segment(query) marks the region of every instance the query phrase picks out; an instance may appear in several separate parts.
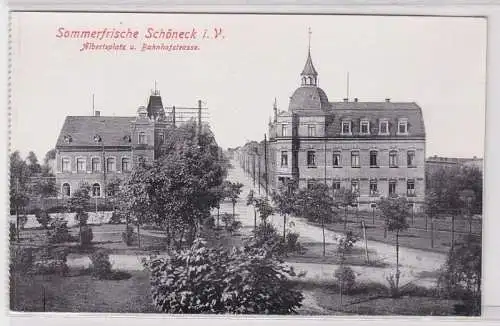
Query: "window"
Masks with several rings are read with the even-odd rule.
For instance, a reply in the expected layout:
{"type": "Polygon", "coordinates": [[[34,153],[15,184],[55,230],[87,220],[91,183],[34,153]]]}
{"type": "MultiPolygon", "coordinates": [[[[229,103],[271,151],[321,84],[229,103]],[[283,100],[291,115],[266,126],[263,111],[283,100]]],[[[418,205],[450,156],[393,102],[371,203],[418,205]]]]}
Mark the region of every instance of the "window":
{"type": "Polygon", "coordinates": [[[107,167],[107,171],[110,172],[115,171],[116,169],[116,163],[115,158],[108,158],[106,162],[107,167]]]}
{"type": "Polygon", "coordinates": [[[333,166],[336,167],[340,167],[341,165],[341,153],[339,152],[334,152],[333,155],[333,166]]]}
{"type": "Polygon", "coordinates": [[[351,153],[351,167],[357,168],[360,167],[359,156],[359,151],[354,151],[352,152],[351,153]]]}
{"type": "Polygon", "coordinates": [[[70,160],[69,158],[62,158],[62,171],[65,172],[69,172],[71,171],[70,160]]]}
{"type": "Polygon", "coordinates": [[[388,121],[384,120],[381,120],[379,124],[379,134],[385,135],[389,134],[389,128],[388,121]]]}
{"type": "Polygon", "coordinates": [[[281,166],[283,167],[287,167],[288,165],[288,152],[286,151],[282,151],[281,154],[281,166]]]}
{"type": "Polygon", "coordinates": [[[408,180],[407,183],[407,195],[408,197],[412,197],[415,196],[415,184],[414,180],[408,180]]]}
{"type": "Polygon", "coordinates": [[[335,194],[339,192],[340,190],[340,182],[338,181],[334,181],[332,186],[333,190],[334,195],[335,194]]]}
{"type": "Polygon", "coordinates": [[[94,183],[92,187],[92,196],[95,197],[100,197],[100,185],[98,183],[94,183]]]}
{"type": "Polygon", "coordinates": [[[398,166],[397,157],[397,151],[392,150],[392,151],[389,152],[389,167],[396,167],[398,166]]]}
{"type": "Polygon", "coordinates": [[[71,193],[70,186],[68,183],[64,183],[62,186],[62,193],[63,197],[70,197],[71,193]]]}
{"type": "Polygon", "coordinates": [[[138,136],[138,140],[139,144],[146,144],[146,134],[144,132],[140,132],[138,136]]]}
{"type": "Polygon", "coordinates": [[[342,124],[342,134],[351,134],[351,122],[349,121],[343,121],[342,124]]]}
{"type": "Polygon", "coordinates": [[[359,194],[359,182],[357,180],[353,180],[351,183],[351,191],[356,194],[359,194]]]}
{"type": "Polygon", "coordinates": [[[86,164],[85,159],[81,158],[78,158],[77,161],[77,172],[85,172],[86,168],[85,166],[86,164]]]}
{"type": "Polygon", "coordinates": [[[370,180],[370,196],[377,196],[378,194],[377,181],[375,180],[370,180]]]}
{"type": "Polygon", "coordinates": [[[315,137],[316,135],[316,126],[312,125],[309,125],[308,128],[308,136],[311,137],[315,137]]]}
{"type": "Polygon", "coordinates": [[[307,189],[312,189],[315,184],[315,181],[313,180],[308,180],[307,183],[307,189]]]}
{"type": "Polygon", "coordinates": [[[407,154],[407,166],[410,167],[414,167],[415,165],[415,151],[408,151],[407,154]]]}
{"type": "Polygon", "coordinates": [[[130,170],[130,159],[128,158],[122,158],[122,171],[125,172],[129,172],[130,170]]]}
{"type": "Polygon", "coordinates": [[[165,134],[161,132],[162,133],[158,133],[158,138],[159,144],[163,144],[165,139],[165,134]]]}
{"type": "Polygon", "coordinates": [[[378,155],[377,151],[372,150],[371,152],[370,150],[370,167],[375,167],[379,166],[377,164],[377,153],[378,155]]]}
{"type": "Polygon", "coordinates": [[[370,133],[369,126],[369,121],[361,121],[360,128],[360,133],[363,134],[368,134],[370,133]]]}
{"type": "Polygon", "coordinates": [[[398,123],[398,134],[406,134],[408,133],[407,122],[406,120],[399,120],[398,123]]]}
{"type": "Polygon", "coordinates": [[[283,137],[287,137],[288,135],[288,126],[285,124],[283,124],[282,127],[282,135],[283,137]]]}
{"type": "Polygon", "coordinates": [[[394,196],[396,193],[396,181],[389,181],[389,196],[394,196]]]}
{"type": "Polygon", "coordinates": [[[313,151],[307,151],[307,165],[310,166],[315,166],[315,152],[313,151]]]}
{"type": "Polygon", "coordinates": [[[91,163],[92,167],[92,171],[94,172],[98,172],[101,171],[101,167],[100,160],[99,158],[92,158],[91,163]]]}

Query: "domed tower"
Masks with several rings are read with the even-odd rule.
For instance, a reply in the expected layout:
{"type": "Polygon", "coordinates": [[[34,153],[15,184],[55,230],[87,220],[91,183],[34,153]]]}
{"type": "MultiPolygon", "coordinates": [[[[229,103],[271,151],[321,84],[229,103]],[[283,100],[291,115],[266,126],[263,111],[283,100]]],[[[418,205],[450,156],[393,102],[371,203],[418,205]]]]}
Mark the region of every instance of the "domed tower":
{"type": "Polygon", "coordinates": [[[290,99],[289,107],[289,111],[294,112],[304,110],[327,110],[330,106],[327,95],[322,89],[318,87],[318,74],[314,66],[311,55],[310,44],[310,39],[309,41],[308,54],[305,65],[300,75],[301,79],[301,86],[295,90],[290,99]]]}

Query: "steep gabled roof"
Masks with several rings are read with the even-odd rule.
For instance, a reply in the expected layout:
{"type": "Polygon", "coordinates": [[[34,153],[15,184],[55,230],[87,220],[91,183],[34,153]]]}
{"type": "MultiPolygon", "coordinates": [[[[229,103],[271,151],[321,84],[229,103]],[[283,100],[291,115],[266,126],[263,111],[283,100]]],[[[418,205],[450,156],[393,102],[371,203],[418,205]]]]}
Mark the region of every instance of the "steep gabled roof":
{"type": "Polygon", "coordinates": [[[148,117],[155,117],[159,115],[159,113],[163,111],[164,109],[162,102],[161,96],[153,94],[154,95],[150,95],[147,107],[148,117]]]}
{"type": "Polygon", "coordinates": [[[303,70],[301,74],[301,76],[309,76],[314,75],[312,76],[317,76],[318,74],[313,64],[310,51],[308,52],[308,56],[303,70]]]}
{"type": "Polygon", "coordinates": [[[129,146],[131,142],[126,138],[131,136],[131,123],[136,117],[94,116],[67,116],[64,123],[56,143],[56,147],[93,146],[99,145],[93,140],[95,135],[101,136],[103,146],[129,146]],[[71,137],[71,142],[67,143],[64,138],[67,136],[71,137]]]}

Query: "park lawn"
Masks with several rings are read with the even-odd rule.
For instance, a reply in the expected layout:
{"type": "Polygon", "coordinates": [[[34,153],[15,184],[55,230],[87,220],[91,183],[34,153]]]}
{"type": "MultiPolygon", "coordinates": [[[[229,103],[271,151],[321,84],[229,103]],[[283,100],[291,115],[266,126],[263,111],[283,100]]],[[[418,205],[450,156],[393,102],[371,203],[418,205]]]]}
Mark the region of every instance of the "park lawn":
{"type": "Polygon", "coordinates": [[[125,280],[99,280],[87,275],[68,276],[48,275],[25,276],[15,275],[13,291],[11,291],[11,310],[15,311],[36,312],[43,312],[43,295],[45,291],[45,311],[56,312],[97,312],[120,313],[140,313],[155,312],[151,298],[149,280],[149,273],[145,271],[128,272],[132,276],[125,280]]]}
{"type": "Polygon", "coordinates": [[[357,288],[353,289],[351,294],[343,294],[342,299],[342,307],[339,292],[337,285],[331,282],[326,282],[296,281],[294,288],[298,290],[310,292],[316,301],[316,304],[324,310],[324,314],[339,315],[337,314],[354,315],[403,315],[426,316],[447,316],[454,315],[454,304],[461,304],[461,301],[438,298],[424,293],[406,294],[399,298],[392,298],[388,296],[388,291],[386,286],[378,283],[361,283],[357,285],[357,288]]]}

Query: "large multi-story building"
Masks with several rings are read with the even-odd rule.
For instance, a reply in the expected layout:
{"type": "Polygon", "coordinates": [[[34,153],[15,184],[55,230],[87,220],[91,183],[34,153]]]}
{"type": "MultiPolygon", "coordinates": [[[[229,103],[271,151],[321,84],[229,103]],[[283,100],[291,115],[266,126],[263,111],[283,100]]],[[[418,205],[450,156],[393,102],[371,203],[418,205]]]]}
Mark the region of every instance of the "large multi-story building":
{"type": "MultiPolygon", "coordinates": [[[[273,121],[269,123],[269,140],[267,146],[268,166],[267,180],[272,188],[293,179],[302,187],[318,182],[324,182],[334,189],[347,188],[357,192],[359,209],[372,207],[380,197],[396,194],[405,196],[419,208],[425,197],[425,142],[426,138],[422,110],[415,102],[391,102],[390,98],[382,102],[365,102],[347,99],[337,102],[330,102],[326,94],[318,85],[318,74],[313,64],[310,51],[300,77],[301,83],[290,98],[288,110],[279,112],[275,104],[273,121]]],[[[241,154],[240,159],[247,167],[251,167],[250,161],[241,154]]],[[[252,156],[252,150],[242,151],[252,156]]],[[[257,154],[263,150],[258,148],[257,154]]],[[[258,154],[259,159],[264,155],[258,154]]]]}
{"type": "Polygon", "coordinates": [[[152,161],[158,154],[159,146],[164,142],[166,129],[173,125],[172,114],[166,115],[159,92],[155,90],[150,96],[147,107],[141,106],[137,111],[136,116],[100,116],[99,111],[93,116],[67,116],[62,128],[56,144],[55,172],[57,185],[60,197],[69,197],[83,182],[91,186],[91,195],[97,198],[106,196],[106,183],[113,178],[123,178],[131,172],[133,166],[141,160],[152,161]]]}

